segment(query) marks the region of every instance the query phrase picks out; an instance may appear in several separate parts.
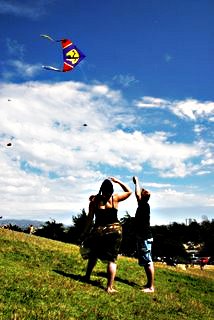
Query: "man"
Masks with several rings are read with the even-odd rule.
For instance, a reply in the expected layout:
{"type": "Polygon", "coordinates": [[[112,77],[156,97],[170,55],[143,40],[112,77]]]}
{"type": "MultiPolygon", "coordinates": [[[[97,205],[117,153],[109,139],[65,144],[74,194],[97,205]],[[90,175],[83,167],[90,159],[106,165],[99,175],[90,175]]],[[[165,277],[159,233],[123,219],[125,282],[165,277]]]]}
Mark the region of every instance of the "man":
{"type": "Polygon", "coordinates": [[[154,267],[151,254],[152,243],[153,241],[151,229],[150,224],[150,206],[148,202],[150,197],[150,193],[146,190],[140,187],[138,178],[134,176],[133,181],[135,185],[135,194],[138,204],[135,216],[135,227],[137,243],[137,249],[138,259],[139,265],[144,267],[146,274],[147,278],[147,282],[142,291],[146,293],[154,293],[154,267]]]}

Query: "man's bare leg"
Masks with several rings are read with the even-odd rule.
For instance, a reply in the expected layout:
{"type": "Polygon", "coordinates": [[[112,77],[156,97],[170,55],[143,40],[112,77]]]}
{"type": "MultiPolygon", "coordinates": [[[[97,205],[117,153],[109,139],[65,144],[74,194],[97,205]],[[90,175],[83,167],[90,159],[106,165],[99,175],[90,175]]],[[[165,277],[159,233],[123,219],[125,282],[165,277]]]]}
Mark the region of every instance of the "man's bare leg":
{"type": "Polygon", "coordinates": [[[154,292],[154,267],[153,262],[149,264],[150,265],[144,266],[144,268],[146,273],[147,279],[147,283],[145,287],[142,291],[146,293],[150,293],[154,292]]]}

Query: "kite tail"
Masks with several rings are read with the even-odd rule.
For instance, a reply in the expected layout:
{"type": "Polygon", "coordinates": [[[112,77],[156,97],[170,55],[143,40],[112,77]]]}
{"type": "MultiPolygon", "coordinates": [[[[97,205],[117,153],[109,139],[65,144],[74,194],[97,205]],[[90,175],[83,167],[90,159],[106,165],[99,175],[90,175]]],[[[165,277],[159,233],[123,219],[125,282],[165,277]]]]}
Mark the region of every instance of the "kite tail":
{"type": "Polygon", "coordinates": [[[60,72],[61,72],[63,71],[59,69],[51,66],[42,66],[43,69],[55,71],[60,72]]]}
{"type": "Polygon", "coordinates": [[[54,39],[48,35],[45,34],[41,34],[40,36],[51,41],[55,42],[59,42],[62,40],[58,40],[54,39]]]}

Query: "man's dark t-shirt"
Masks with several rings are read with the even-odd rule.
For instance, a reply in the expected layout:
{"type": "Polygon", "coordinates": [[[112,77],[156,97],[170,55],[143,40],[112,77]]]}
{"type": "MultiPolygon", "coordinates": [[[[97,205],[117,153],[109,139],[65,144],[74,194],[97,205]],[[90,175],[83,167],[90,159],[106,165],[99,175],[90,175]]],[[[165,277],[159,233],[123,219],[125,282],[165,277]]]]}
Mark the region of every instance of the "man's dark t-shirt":
{"type": "Polygon", "coordinates": [[[136,211],[135,218],[135,223],[136,235],[142,239],[147,240],[145,239],[150,239],[152,238],[152,234],[150,224],[150,206],[148,202],[140,200],[138,203],[138,207],[136,211]]]}

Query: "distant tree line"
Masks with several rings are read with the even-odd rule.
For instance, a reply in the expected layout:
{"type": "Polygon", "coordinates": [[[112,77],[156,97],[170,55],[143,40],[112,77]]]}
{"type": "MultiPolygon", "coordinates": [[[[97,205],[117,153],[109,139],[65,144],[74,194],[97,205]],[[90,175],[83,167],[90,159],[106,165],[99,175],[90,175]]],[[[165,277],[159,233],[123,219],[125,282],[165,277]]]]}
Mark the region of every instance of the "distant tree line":
{"type": "MultiPolygon", "coordinates": [[[[195,244],[200,244],[199,256],[205,256],[214,257],[214,221],[205,220],[200,223],[194,221],[187,225],[183,223],[181,224],[175,222],[168,225],[152,226],[153,238],[154,238],[153,247],[153,258],[162,257],[178,257],[182,260],[186,261],[190,258],[183,244],[192,243],[193,248],[195,244]]],[[[83,208],[82,212],[73,217],[73,222],[72,226],[66,227],[61,223],[58,223],[54,220],[45,222],[43,226],[34,232],[35,235],[69,243],[80,244],[80,237],[84,229],[86,223],[87,215],[83,208]]],[[[134,219],[127,212],[121,220],[123,231],[123,238],[121,248],[121,254],[131,257],[135,257],[136,253],[134,219]]],[[[24,231],[16,226],[10,226],[10,229],[18,231],[24,231]]]]}
{"type": "MultiPolygon", "coordinates": [[[[214,254],[214,220],[211,221],[207,220],[200,223],[194,221],[187,225],[183,223],[181,224],[175,222],[168,225],[152,226],[153,240],[153,258],[162,257],[168,257],[177,258],[182,262],[187,262],[191,255],[187,251],[184,244],[188,244],[193,249],[198,246],[200,248],[197,254],[199,256],[210,256],[213,260],[214,254]]],[[[121,248],[121,252],[125,255],[131,256],[135,256],[136,252],[135,238],[134,225],[134,218],[127,213],[121,220],[123,227],[123,240],[121,248]]]]}

